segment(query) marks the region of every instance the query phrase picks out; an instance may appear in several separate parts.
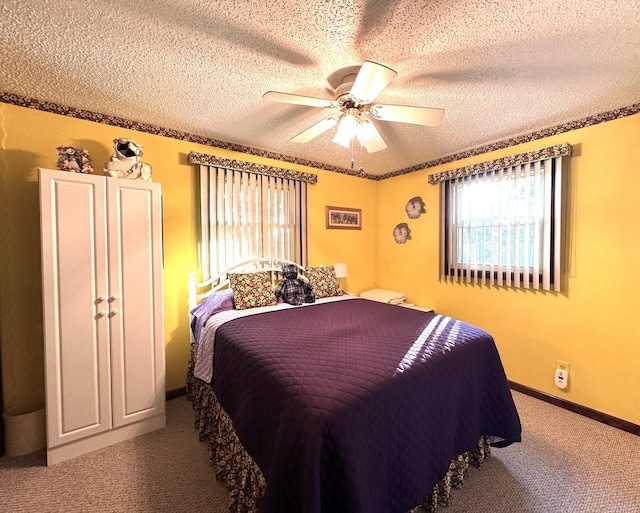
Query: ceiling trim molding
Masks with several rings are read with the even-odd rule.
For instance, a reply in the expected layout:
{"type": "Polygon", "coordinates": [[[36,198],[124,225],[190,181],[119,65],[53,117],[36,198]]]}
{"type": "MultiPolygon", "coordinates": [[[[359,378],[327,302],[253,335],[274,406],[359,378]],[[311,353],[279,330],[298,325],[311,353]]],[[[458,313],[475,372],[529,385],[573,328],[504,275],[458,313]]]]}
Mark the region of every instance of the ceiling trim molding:
{"type": "Polygon", "coordinates": [[[302,172],[270,166],[266,166],[261,164],[226,158],[213,155],[196,152],[189,152],[189,163],[214,167],[218,167],[271,176],[279,178],[297,180],[311,184],[317,184],[317,175],[315,174],[302,172]]]}
{"type": "Polygon", "coordinates": [[[381,180],[415,172],[420,171],[433,167],[454,162],[475,156],[533,141],[583,128],[601,123],[615,120],[621,118],[640,113],[640,102],[636,104],[591,116],[575,121],[566,123],[512,138],[500,141],[445,157],[392,172],[376,177],[376,179],[381,180]]]}
{"type": "Polygon", "coordinates": [[[387,173],[382,175],[371,175],[362,171],[347,169],[298,158],[196,135],[112,116],[66,106],[0,91],[0,102],[33,109],[138,131],[237,152],[328,171],[378,181],[403,175],[458,161],[467,158],[556,135],[601,123],[640,113],[640,103],[605,112],[574,121],[475,148],[438,159],[387,173]]]}
{"type": "Polygon", "coordinates": [[[171,129],[160,127],[146,123],[80,109],[0,91],[0,102],[80,119],[156,135],[242,153],[318,169],[365,178],[373,179],[374,177],[360,171],[347,169],[329,165],[263,150],[171,129]]]}
{"type": "Polygon", "coordinates": [[[556,157],[567,156],[571,156],[572,152],[572,146],[568,143],[564,143],[515,155],[505,157],[489,161],[429,175],[428,180],[429,184],[436,185],[442,182],[449,180],[507,168],[533,162],[556,157]]]}

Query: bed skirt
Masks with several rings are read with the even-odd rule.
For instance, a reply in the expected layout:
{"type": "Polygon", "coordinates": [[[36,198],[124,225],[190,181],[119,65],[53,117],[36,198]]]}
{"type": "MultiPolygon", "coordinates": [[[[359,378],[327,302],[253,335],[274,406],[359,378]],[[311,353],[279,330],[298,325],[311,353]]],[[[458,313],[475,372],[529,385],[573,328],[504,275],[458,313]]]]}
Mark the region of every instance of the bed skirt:
{"type": "MultiPolygon", "coordinates": [[[[226,483],[230,496],[229,513],[257,513],[259,502],[266,489],[266,482],[259,468],[243,447],[236,433],[231,420],[220,405],[211,386],[193,375],[194,358],[193,351],[189,363],[187,378],[187,397],[192,403],[195,419],[195,427],[198,431],[200,441],[208,444],[210,462],[214,468],[217,479],[226,483]]],[[[413,509],[410,513],[417,513],[423,511],[434,513],[438,505],[448,506],[451,490],[461,486],[468,472],[469,464],[481,469],[485,457],[490,456],[490,438],[484,435],[478,440],[477,447],[472,451],[466,452],[453,458],[444,477],[435,487],[422,504],[413,509]]]]}

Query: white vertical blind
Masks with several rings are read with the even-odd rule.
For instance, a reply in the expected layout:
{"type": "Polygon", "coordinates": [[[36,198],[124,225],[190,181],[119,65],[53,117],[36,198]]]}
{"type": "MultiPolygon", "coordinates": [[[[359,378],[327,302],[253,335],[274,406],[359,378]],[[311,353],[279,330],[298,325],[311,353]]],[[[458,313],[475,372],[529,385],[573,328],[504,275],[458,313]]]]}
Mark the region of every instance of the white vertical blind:
{"type": "MultiPolygon", "coordinates": [[[[226,226],[223,222],[222,226],[217,226],[215,230],[210,230],[210,239],[214,241],[217,255],[217,259],[210,258],[210,263],[211,275],[214,276],[218,273],[219,266],[225,267],[224,263],[227,259],[227,251],[224,243],[218,244],[218,240],[224,241],[227,237],[226,230],[226,226]]],[[[215,203],[217,204],[216,215],[212,219],[226,219],[225,183],[226,177],[223,169],[212,181],[216,186],[214,193],[218,201],[215,203]]]]}
{"type": "Polygon", "coordinates": [[[259,222],[260,228],[258,232],[258,237],[261,241],[262,248],[261,249],[263,254],[259,256],[271,256],[271,239],[269,236],[269,177],[265,175],[260,175],[260,191],[262,194],[262,199],[261,203],[262,207],[262,214],[259,222]],[[267,233],[267,237],[265,237],[263,228],[266,228],[267,233]]]}
{"type": "MultiPolygon", "coordinates": [[[[499,207],[498,200],[498,190],[497,183],[499,179],[499,174],[496,172],[491,172],[488,177],[489,183],[488,191],[489,189],[488,197],[490,217],[487,219],[486,230],[492,230],[494,219],[497,219],[499,207]]],[[[490,275],[490,285],[493,286],[497,284],[498,280],[498,274],[500,274],[500,284],[501,282],[501,273],[497,272],[493,265],[493,259],[487,261],[487,264],[490,275]]],[[[489,250],[489,254],[494,255],[499,252],[499,244],[494,236],[490,237],[491,242],[489,250]]]]}
{"type": "MultiPolygon", "coordinates": [[[[511,203],[511,211],[514,212],[513,227],[513,238],[514,242],[513,247],[513,259],[517,264],[514,269],[513,278],[513,286],[520,289],[521,285],[520,275],[524,273],[524,266],[521,266],[521,256],[520,249],[521,235],[520,230],[525,228],[522,222],[523,207],[524,203],[523,198],[518,195],[524,185],[521,179],[521,171],[520,166],[514,166],[508,172],[513,175],[513,194],[510,195],[511,203]]],[[[522,258],[527,250],[523,247],[522,258]]]]}
{"type": "MultiPolygon", "coordinates": [[[[533,290],[539,290],[540,286],[539,281],[535,277],[539,276],[541,272],[541,256],[539,250],[533,253],[533,290]]],[[[534,247],[538,248],[542,245],[541,223],[541,219],[538,217],[534,219],[533,225],[534,241],[534,247]]],[[[538,213],[544,211],[544,196],[538,193],[535,197],[535,206],[534,217],[538,213]]],[[[537,183],[541,175],[542,169],[541,162],[537,161],[533,165],[534,182],[537,183]]]]}
{"type": "MultiPolygon", "coordinates": [[[[463,257],[466,262],[466,271],[465,275],[467,284],[471,281],[471,263],[473,259],[471,244],[471,229],[472,217],[468,213],[471,208],[471,194],[465,194],[464,214],[460,216],[460,221],[464,227],[463,246],[462,253],[463,257]]],[[[467,188],[473,177],[467,177],[463,181],[468,183],[467,188]]]]}
{"type": "Polygon", "coordinates": [[[203,279],[214,276],[233,264],[245,260],[262,257],[275,257],[307,264],[306,219],[307,182],[224,168],[200,165],[200,257],[203,279]]]}
{"type": "MultiPolygon", "coordinates": [[[[293,201],[290,200],[285,203],[289,205],[288,206],[286,224],[289,225],[295,220],[296,200],[295,201],[296,195],[295,181],[289,180],[287,185],[289,197],[293,196],[293,201]]],[[[288,229],[286,232],[287,238],[287,245],[289,254],[295,254],[295,238],[288,229]]]]}
{"type": "MultiPolygon", "coordinates": [[[[208,192],[204,192],[209,188],[207,166],[201,165],[199,169],[199,182],[200,204],[199,219],[208,219],[210,216],[210,196],[208,192]]],[[[212,249],[209,237],[209,230],[201,230],[200,237],[200,246],[199,248],[200,262],[203,274],[203,279],[210,278],[209,273],[210,267],[209,258],[210,254],[216,254],[212,249]]]]}
{"type": "Polygon", "coordinates": [[[562,157],[556,157],[552,160],[555,172],[554,177],[555,182],[554,191],[554,195],[553,224],[555,228],[553,235],[554,261],[553,274],[554,278],[554,291],[558,292],[562,290],[561,278],[562,264],[560,252],[562,247],[562,240],[564,225],[562,205],[563,205],[562,188],[561,184],[563,183],[562,157]]]}
{"type": "Polygon", "coordinates": [[[441,278],[448,281],[462,282],[474,285],[490,285],[539,290],[561,290],[562,209],[562,156],[548,158],[466,176],[460,176],[443,182],[444,216],[443,228],[444,234],[441,240],[441,278]]]}
{"type": "MultiPolygon", "coordinates": [[[[521,208],[521,223],[523,227],[523,234],[524,238],[523,242],[525,250],[523,252],[523,268],[528,270],[531,266],[531,253],[525,249],[530,247],[531,239],[529,226],[536,221],[530,209],[521,208]]],[[[529,172],[530,166],[524,164],[519,166],[518,172],[523,180],[524,182],[524,190],[526,191],[530,190],[532,183],[531,173],[529,172]]],[[[530,285],[530,273],[524,271],[523,276],[523,282],[522,287],[528,289],[530,285]]]]}

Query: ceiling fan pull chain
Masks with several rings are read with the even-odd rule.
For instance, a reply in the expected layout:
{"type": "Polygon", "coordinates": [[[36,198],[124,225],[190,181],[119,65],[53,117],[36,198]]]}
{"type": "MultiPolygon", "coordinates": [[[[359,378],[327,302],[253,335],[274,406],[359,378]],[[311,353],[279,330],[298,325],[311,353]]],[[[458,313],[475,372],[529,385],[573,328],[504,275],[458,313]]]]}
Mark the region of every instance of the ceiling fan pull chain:
{"type": "Polygon", "coordinates": [[[352,138],[350,141],[351,156],[350,165],[351,169],[353,169],[355,164],[354,153],[353,149],[354,141],[355,137],[352,137],[352,138]]]}

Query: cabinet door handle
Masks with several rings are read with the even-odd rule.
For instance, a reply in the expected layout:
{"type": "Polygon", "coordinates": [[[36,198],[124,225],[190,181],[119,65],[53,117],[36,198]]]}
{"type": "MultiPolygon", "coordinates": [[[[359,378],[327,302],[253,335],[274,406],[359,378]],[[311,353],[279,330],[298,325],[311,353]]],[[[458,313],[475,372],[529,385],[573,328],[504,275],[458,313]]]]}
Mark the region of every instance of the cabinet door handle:
{"type": "Polygon", "coordinates": [[[111,309],[110,314],[112,316],[116,315],[117,313],[118,315],[118,310],[116,309],[111,309]]]}
{"type": "Polygon", "coordinates": [[[106,297],[102,295],[97,298],[98,303],[99,302],[102,302],[106,300],[106,297]]]}
{"type": "Polygon", "coordinates": [[[100,310],[97,315],[98,317],[102,317],[106,315],[107,313],[107,311],[105,310],[100,310]]]}
{"type": "Polygon", "coordinates": [[[116,294],[114,294],[109,297],[109,301],[114,301],[118,299],[118,295],[116,294]]]}

